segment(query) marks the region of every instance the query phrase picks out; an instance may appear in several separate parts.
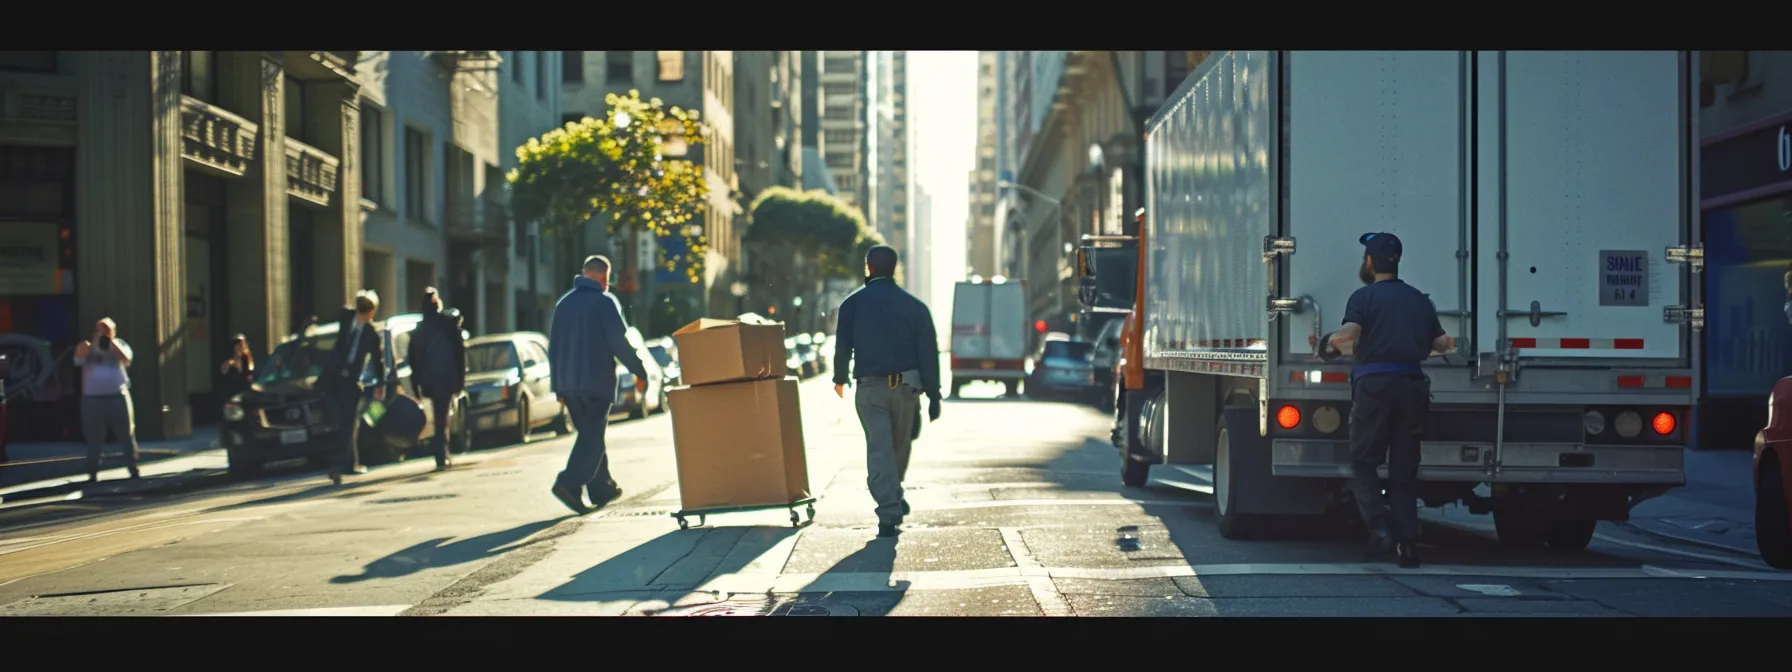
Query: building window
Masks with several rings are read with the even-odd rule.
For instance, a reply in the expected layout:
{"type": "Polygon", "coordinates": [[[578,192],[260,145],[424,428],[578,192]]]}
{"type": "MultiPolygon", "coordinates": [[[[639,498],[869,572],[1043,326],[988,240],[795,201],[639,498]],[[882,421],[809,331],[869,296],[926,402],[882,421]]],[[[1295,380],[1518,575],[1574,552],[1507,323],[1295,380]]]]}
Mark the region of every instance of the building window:
{"type": "Polygon", "coordinates": [[[548,94],[548,81],[547,77],[548,63],[546,52],[538,52],[535,52],[535,83],[536,93],[539,100],[545,100],[548,94]]]}
{"type": "Polygon", "coordinates": [[[182,51],[182,93],[198,100],[214,103],[217,101],[217,83],[214,51],[182,51]]]}
{"type": "Polygon", "coordinates": [[[364,100],[360,106],[362,198],[377,204],[385,204],[384,176],[386,168],[384,152],[384,121],[382,111],[364,100]]]}
{"type": "Polygon", "coordinates": [[[578,113],[569,113],[567,114],[563,114],[561,119],[562,125],[578,123],[584,119],[586,115],[578,113]]]}
{"type": "Polygon", "coordinates": [[[562,51],[562,82],[567,83],[584,83],[584,51],[562,51]]]}
{"type": "Polygon", "coordinates": [[[309,144],[310,139],[307,126],[307,115],[304,83],[289,75],[285,75],[285,91],[284,95],[285,113],[284,125],[286,137],[309,144]]]}
{"type": "Polygon", "coordinates": [[[606,51],[606,66],[607,82],[614,84],[633,83],[634,51],[606,51]]]}
{"type": "Polygon", "coordinates": [[[659,70],[659,81],[672,82],[684,80],[684,69],[685,53],[681,51],[658,51],[657,55],[659,70]]]}
{"type": "Polygon", "coordinates": [[[427,211],[426,192],[429,170],[428,152],[430,145],[425,133],[408,127],[405,131],[404,149],[405,167],[405,208],[406,216],[413,221],[426,224],[430,223],[427,211]]]}
{"type": "Polygon", "coordinates": [[[57,51],[0,51],[0,70],[6,70],[36,72],[57,72],[57,51]]]}
{"type": "Polygon", "coordinates": [[[526,81],[523,69],[524,62],[522,56],[523,52],[519,51],[511,51],[511,69],[513,77],[513,81],[518,84],[522,84],[526,81]]]}

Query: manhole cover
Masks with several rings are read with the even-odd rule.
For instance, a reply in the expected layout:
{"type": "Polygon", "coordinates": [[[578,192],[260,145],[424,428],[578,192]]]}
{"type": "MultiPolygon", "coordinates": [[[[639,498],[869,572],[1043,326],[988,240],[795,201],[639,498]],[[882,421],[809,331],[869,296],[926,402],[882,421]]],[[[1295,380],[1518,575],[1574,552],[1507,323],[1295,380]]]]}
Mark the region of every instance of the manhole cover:
{"type": "Polygon", "coordinates": [[[369,500],[369,504],[389,504],[436,500],[447,499],[459,496],[455,494],[442,494],[440,495],[432,495],[409,497],[381,499],[377,500],[369,500]]]}

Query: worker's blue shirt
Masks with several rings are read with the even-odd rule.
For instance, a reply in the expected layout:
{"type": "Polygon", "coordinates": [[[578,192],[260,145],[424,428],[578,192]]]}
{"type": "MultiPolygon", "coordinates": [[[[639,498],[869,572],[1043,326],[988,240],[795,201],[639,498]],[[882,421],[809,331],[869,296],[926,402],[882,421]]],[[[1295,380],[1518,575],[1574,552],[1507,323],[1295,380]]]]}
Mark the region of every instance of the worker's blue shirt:
{"type": "Polygon", "coordinates": [[[552,391],[561,396],[587,396],[614,401],[617,385],[616,364],[619,360],[636,378],[644,380],[648,377],[643,363],[627,338],[627,326],[616,298],[595,281],[579,276],[574,279],[574,287],[559,299],[554,308],[550,330],[549,359],[552,391]]]}
{"type": "Polygon", "coordinates": [[[1390,369],[1389,365],[1415,368],[1431,355],[1433,341],[1444,334],[1434,306],[1427,296],[1398,279],[1374,282],[1355,291],[1346,305],[1343,323],[1357,323],[1362,329],[1354,348],[1354,359],[1362,376],[1390,369]]]}
{"type": "Polygon", "coordinates": [[[940,394],[939,354],[936,331],[929,308],[921,301],[896,284],[891,277],[877,277],[847,297],[838,308],[835,341],[834,383],[845,384],[850,378],[895,375],[911,370],[919,370],[924,392],[934,398],[940,394]]]}

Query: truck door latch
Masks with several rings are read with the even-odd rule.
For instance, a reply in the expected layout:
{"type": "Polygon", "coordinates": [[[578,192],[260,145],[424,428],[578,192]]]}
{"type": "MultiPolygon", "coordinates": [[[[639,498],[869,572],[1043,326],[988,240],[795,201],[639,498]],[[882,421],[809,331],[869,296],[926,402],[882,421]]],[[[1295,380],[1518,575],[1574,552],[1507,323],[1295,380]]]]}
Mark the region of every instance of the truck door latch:
{"type": "Polygon", "coordinates": [[[1679,305],[1664,306],[1664,322],[1670,324],[1687,324],[1694,330],[1703,330],[1705,314],[1704,308],[1691,308],[1679,305]]]}
{"type": "Polygon", "coordinates": [[[1701,242],[1690,246],[1672,246],[1665,249],[1665,258],[1668,263],[1687,265],[1692,273],[1702,272],[1705,261],[1705,251],[1701,242]]]}

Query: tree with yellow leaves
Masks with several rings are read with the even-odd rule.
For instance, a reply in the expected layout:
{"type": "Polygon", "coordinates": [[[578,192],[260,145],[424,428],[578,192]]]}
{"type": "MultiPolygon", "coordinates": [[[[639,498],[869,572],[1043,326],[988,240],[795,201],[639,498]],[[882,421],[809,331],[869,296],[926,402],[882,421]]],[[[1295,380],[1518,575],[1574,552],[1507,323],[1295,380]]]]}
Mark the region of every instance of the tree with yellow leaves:
{"type": "Polygon", "coordinates": [[[632,90],[626,95],[606,95],[607,112],[602,119],[587,117],[533,139],[517,149],[518,166],[508,174],[513,212],[518,221],[540,221],[543,237],[558,241],[571,264],[581,264],[588,250],[583,223],[600,214],[609,215],[609,230],[613,233],[634,229],[645,235],[682,237],[687,244],[675,258],[661,248],[657,265],[668,270],[683,269],[691,283],[700,282],[708,238],[691,221],[703,211],[709,191],[700,165],[664,156],[668,145],[702,143],[704,139],[698,112],[669,107],[657,98],[642,100],[638,91],[632,90]]]}

